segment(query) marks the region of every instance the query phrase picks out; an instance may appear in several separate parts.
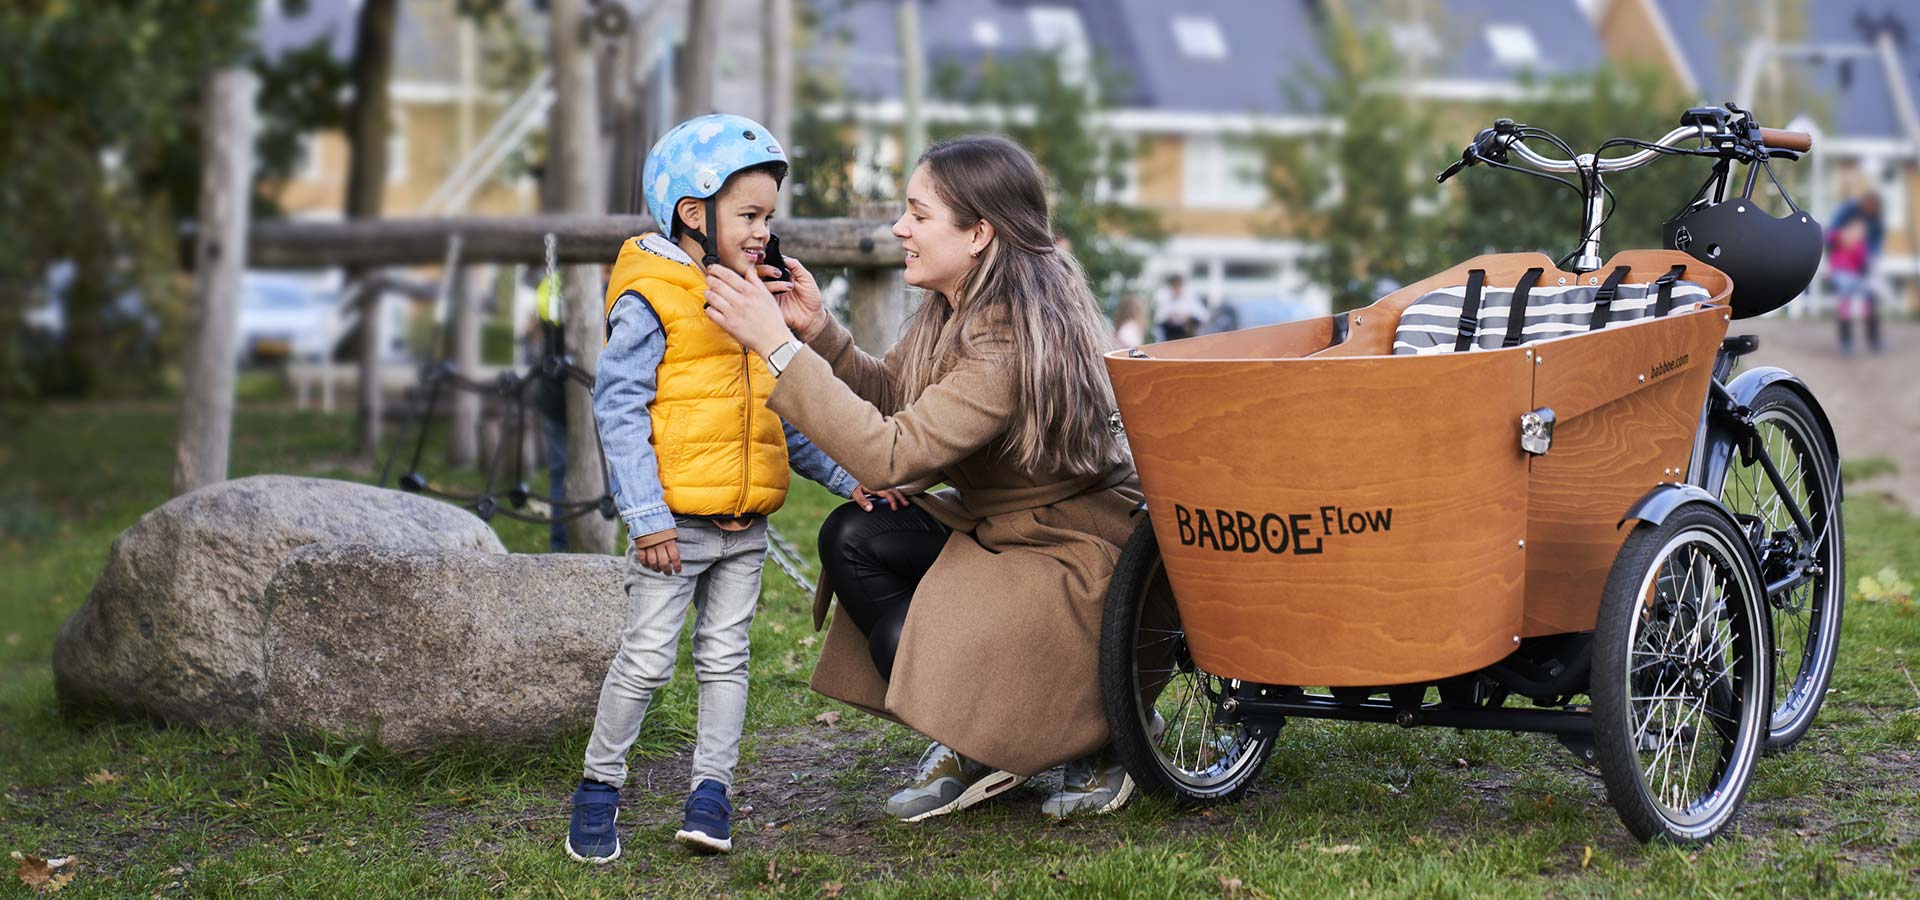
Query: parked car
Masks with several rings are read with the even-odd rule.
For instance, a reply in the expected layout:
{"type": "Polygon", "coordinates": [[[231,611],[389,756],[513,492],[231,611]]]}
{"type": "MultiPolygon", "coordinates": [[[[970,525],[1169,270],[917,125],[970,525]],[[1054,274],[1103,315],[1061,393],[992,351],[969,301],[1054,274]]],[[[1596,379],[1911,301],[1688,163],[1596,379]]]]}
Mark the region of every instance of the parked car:
{"type": "Polygon", "coordinates": [[[1295,321],[1314,316],[1317,311],[1305,301],[1293,298],[1257,297],[1230,297],[1214,305],[1201,329],[1202,335],[1295,321]]]}
{"type": "Polygon", "coordinates": [[[340,331],[337,289],[311,278],[250,272],[243,277],[238,316],[238,347],[242,361],[259,362],[289,359],[321,359],[329,354],[340,331]]]}

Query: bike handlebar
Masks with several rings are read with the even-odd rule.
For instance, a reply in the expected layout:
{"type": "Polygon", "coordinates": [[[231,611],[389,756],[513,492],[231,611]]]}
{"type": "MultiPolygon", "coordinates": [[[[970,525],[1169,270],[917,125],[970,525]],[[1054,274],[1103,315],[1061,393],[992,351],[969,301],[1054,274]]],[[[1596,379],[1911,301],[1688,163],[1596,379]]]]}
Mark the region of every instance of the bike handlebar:
{"type": "Polygon", "coordinates": [[[1483,130],[1462,154],[1462,158],[1439,175],[1437,181],[1445,181],[1463,169],[1482,161],[1505,162],[1509,155],[1529,167],[1544,173],[1601,175],[1638,168],[1671,151],[1743,159],[1810,152],[1812,136],[1804,132],[1757,127],[1748,112],[1729,106],[1733,116],[1717,109],[1691,110],[1681,125],[1654,142],[1616,140],[1610,144],[1630,143],[1642,149],[1616,158],[1582,153],[1572,160],[1546,156],[1526,145],[1526,141],[1542,133],[1506,119],[1497,120],[1494,128],[1483,130]]]}
{"type": "Polygon", "coordinates": [[[1812,144],[1812,136],[1805,132],[1768,128],[1763,127],[1758,129],[1762,144],[1769,148],[1782,149],[1802,153],[1810,152],[1812,144]]]}

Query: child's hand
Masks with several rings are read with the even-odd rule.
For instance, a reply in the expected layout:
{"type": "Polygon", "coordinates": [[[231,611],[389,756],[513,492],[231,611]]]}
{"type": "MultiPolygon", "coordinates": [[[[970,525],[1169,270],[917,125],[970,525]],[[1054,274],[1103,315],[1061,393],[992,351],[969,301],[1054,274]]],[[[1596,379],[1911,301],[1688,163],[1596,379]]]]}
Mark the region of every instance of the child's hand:
{"type": "Polygon", "coordinates": [[[635,553],[640,563],[647,568],[660,574],[680,574],[682,567],[676,539],[669,538],[663,542],[646,547],[636,549],[635,553]]]}
{"type": "Polygon", "coordinates": [[[901,492],[896,489],[887,489],[876,491],[861,485],[855,488],[852,495],[852,501],[864,511],[871,513],[874,509],[874,498],[883,499],[889,504],[891,509],[898,510],[906,508],[907,502],[901,492]]]}

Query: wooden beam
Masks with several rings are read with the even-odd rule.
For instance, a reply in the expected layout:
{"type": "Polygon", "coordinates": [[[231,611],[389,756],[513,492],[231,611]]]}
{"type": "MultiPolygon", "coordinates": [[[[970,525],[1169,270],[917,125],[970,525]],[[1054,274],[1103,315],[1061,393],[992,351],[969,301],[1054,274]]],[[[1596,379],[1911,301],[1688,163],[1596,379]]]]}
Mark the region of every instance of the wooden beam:
{"type": "MultiPolygon", "coordinates": [[[[450,236],[461,235],[463,259],[469,264],[490,263],[544,264],[544,234],[557,235],[559,263],[611,264],[625,239],[656,229],[648,216],[545,215],[541,216],[396,218],[327,222],[281,220],[255,223],[248,232],[249,264],[255,268],[286,269],[428,265],[442,262],[450,236]]],[[[791,219],[778,223],[784,251],[811,267],[900,268],[905,264],[899,241],[890,234],[890,219],[791,219]]],[[[193,229],[189,228],[184,239],[190,247],[193,229]]]]}

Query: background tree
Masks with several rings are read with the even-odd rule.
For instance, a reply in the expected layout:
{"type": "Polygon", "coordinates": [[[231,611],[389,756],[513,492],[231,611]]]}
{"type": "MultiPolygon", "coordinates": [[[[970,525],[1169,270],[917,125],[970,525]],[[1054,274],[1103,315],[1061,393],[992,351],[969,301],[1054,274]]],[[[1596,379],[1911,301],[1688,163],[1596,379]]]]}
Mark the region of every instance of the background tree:
{"type": "Polygon", "coordinates": [[[1402,55],[1382,36],[1331,17],[1323,26],[1321,43],[1328,66],[1325,71],[1303,71],[1288,88],[1295,106],[1334,122],[1331,134],[1263,139],[1267,187],[1281,209],[1268,231],[1301,240],[1309,249],[1301,264],[1309,280],[1331,292],[1334,310],[1354,309],[1376,299],[1380,282],[1405,283],[1450,264],[1440,243],[1455,217],[1442,203],[1431,176],[1458,154],[1462,139],[1449,137],[1432,105],[1416,101],[1404,91],[1402,55]]]}
{"type": "MultiPolygon", "coordinates": [[[[1653,140],[1678,125],[1681,114],[1690,104],[1670,79],[1651,69],[1633,68],[1619,71],[1604,69],[1584,75],[1531,84],[1530,98],[1506,105],[1496,114],[1555,132],[1579,152],[1593,152],[1608,138],[1624,136],[1653,140]]],[[[1581,201],[1574,192],[1534,177],[1477,167],[1448,182],[1448,200],[1458,214],[1458,225],[1445,231],[1438,246],[1446,257],[1456,261],[1478,253],[1539,250],[1558,260],[1575,249],[1580,239],[1581,201]]],[[[1711,170],[1711,160],[1671,157],[1634,171],[1607,176],[1606,183],[1615,195],[1600,238],[1603,258],[1625,249],[1656,248],[1662,245],[1661,225],[1686,203],[1711,170]]],[[[1449,145],[1456,154],[1474,135],[1464,133],[1453,137],[1449,145]]],[[[1607,157],[1632,152],[1631,148],[1613,148],[1607,157]]],[[[1560,152],[1530,144],[1543,153],[1560,156],[1560,152]]]]}
{"type": "MultiPolygon", "coordinates": [[[[1323,34],[1328,71],[1302,74],[1295,102],[1335,123],[1329,135],[1265,140],[1268,185],[1282,210],[1271,230],[1305,241],[1311,248],[1304,264],[1309,279],[1331,293],[1336,311],[1364,306],[1393,288],[1437,272],[1471,256],[1492,252],[1541,251],[1558,260],[1579,244],[1582,204],[1577,193],[1543,180],[1483,167],[1471,168],[1442,186],[1433,179],[1496,116],[1555,131],[1578,152],[1590,152],[1611,137],[1657,138],[1676,125],[1688,102],[1667,77],[1647,68],[1607,69],[1551,80],[1521,80],[1523,98],[1490,107],[1441,109],[1408,93],[1404,56],[1382,35],[1334,21],[1323,34]]],[[[1710,161],[1676,158],[1607,179],[1614,195],[1601,237],[1603,255],[1623,249],[1661,246],[1661,224],[1689,199],[1711,168],[1710,161]]],[[[1542,152],[1559,157],[1559,151],[1536,146],[1542,152]]]]}
{"type": "Polygon", "coordinates": [[[956,66],[943,66],[935,75],[933,93],[962,101],[983,113],[980,122],[962,124],[942,123],[932,134],[937,139],[988,128],[1003,132],[1030,150],[1048,177],[1055,233],[1069,242],[1097,294],[1108,295],[1139,274],[1143,260],[1138,246],[1160,242],[1164,233],[1156,213],[1119,201],[1133,155],[1130,145],[1102,124],[1102,114],[1125,87],[1123,77],[1094,56],[1086,65],[1084,74],[1069,69],[1063,53],[988,58],[970,84],[956,66]]]}

